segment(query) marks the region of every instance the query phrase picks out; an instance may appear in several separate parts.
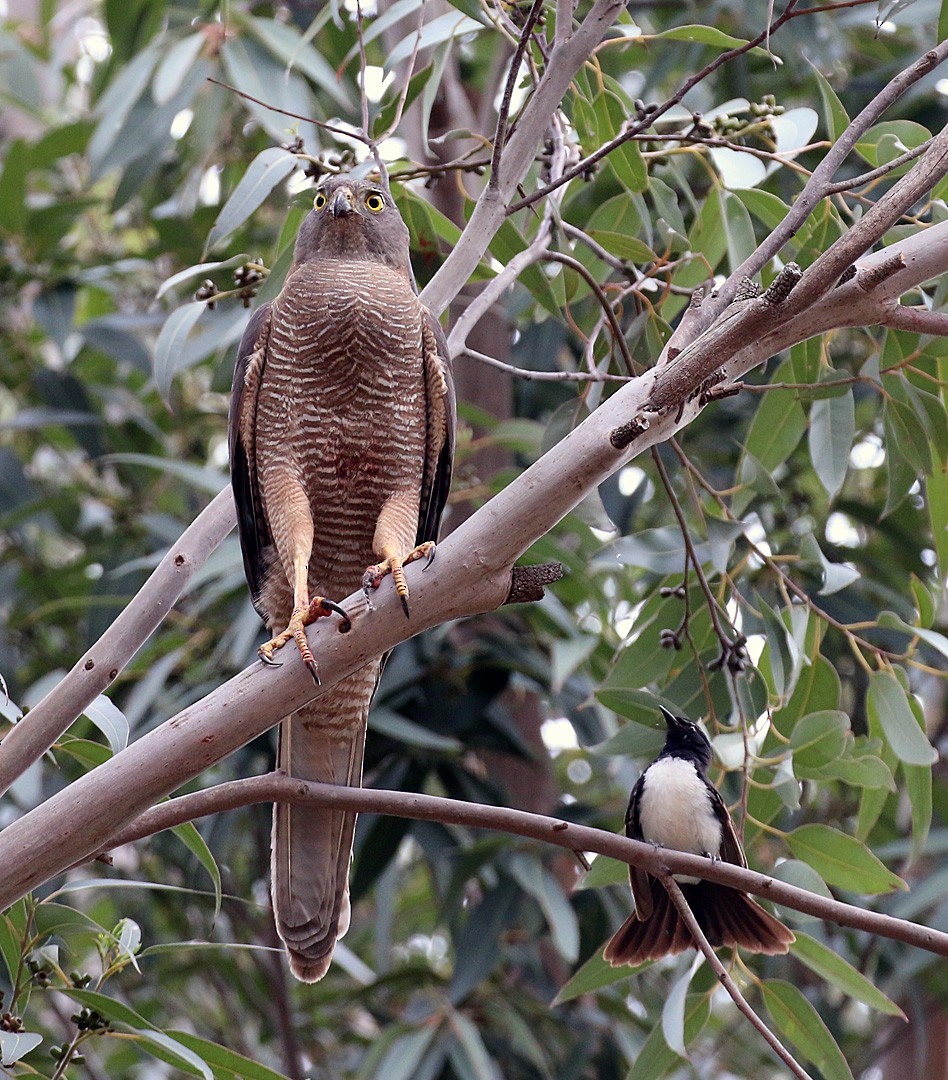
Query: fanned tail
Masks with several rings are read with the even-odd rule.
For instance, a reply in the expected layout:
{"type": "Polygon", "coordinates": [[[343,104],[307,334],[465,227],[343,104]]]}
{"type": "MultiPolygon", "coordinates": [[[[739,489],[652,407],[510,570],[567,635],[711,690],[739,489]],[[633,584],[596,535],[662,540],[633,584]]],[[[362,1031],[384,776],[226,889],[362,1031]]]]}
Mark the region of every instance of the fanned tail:
{"type": "MultiPolygon", "coordinates": [[[[745,893],[714,883],[705,881],[680,887],[699,925],[712,947],[740,947],[747,951],[772,955],[786,953],[795,938],[792,932],[745,893]]],[[[649,881],[653,910],[648,920],[640,921],[634,912],[605,946],[603,956],[612,966],[637,965],[669,955],[676,955],[696,946],[692,936],[659,880],[650,876],[649,881]]]]}
{"type": "MultiPolygon", "coordinates": [[[[291,803],[279,803],[275,805],[272,844],[272,900],[277,931],[286,946],[291,972],[304,983],[321,980],[330,966],[335,945],[348,929],[350,916],[348,878],[357,814],[291,803]]],[[[280,725],[278,766],[295,778],[351,786],[361,786],[366,716],[377,673],[377,665],[370,665],[339,683],[328,702],[318,700],[286,718],[280,725]]]]}

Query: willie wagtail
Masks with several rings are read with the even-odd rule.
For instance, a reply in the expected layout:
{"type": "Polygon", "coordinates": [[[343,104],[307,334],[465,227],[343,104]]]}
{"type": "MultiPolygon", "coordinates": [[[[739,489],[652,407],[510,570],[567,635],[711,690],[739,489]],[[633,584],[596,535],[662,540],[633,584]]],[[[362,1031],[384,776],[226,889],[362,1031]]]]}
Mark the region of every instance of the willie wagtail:
{"type": "MultiPolygon", "coordinates": [[[[666,744],[656,760],[647,768],[632,789],[626,817],[626,836],[668,848],[721,859],[746,868],[747,861],[722,797],[706,775],[713,755],[709,740],[695,724],[662,708],[667,727],[666,744]]],[[[753,952],[772,954],[786,953],[795,938],[791,931],[741,891],[690,876],[674,875],[698,923],[712,947],[737,946],[753,952]]],[[[638,964],[697,947],[660,881],[633,865],[628,869],[636,909],[606,945],[603,957],[613,966],[638,964]]]]}

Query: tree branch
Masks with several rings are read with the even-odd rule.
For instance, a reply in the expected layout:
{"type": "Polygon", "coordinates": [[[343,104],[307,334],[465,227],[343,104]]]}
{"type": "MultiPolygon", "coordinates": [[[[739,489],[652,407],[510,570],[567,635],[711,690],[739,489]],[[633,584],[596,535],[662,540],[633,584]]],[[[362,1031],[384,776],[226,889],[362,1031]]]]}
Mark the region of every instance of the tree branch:
{"type": "MultiPolygon", "coordinates": [[[[657,877],[670,874],[691,875],[763,897],[774,903],[841,925],[906,943],[939,955],[948,956],[948,933],[825,897],[728,862],[674,851],[598,829],[524,811],[421,794],[309,782],[274,772],[260,776],[228,782],[154,806],[88,854],[94,854],[203,816],[261,802],[283,801],[363,813],[374,813],[498,831],[551,844],[576,852],[594,852],[640,868],[657,877]]],[[[7,889],[0,884],[0,909],[7,904],[7,889]]]]}
{"type": "Polygon", "coordinates": [[[229,484],[201,513],[171,548],[133,599],[99,640],[74,666],[70,672],[5,736],[0,746],[0,796],[32,764],[42,756],[97,696],[107,689],[168,613],[212,552],[234,527],[236,518],[232,492],[229,484]]]}
{"type": "Polygon", "coordinates": [[[799,1080],[811,1080],[810,1076],[797,1062],[776,1036],[770,1030],[749,1004],[714,951],[700,927],[681,890],[671,874],[665,874],[659,879],[689,930],[698,947],[739,1010],[760,1033],[776,1054],[799,1080]]]}
{"type": "Polygon", "coordinates": [[[559,106],[573,78],[608,31],[615,17],[623,6],[623,0],[596,0],[589,12],[567,41],[557,46],[539,84],[520,115],[517,126],[504,148],[502,175],[496,187],[488,185],[481,194],[463,234],[451,253],[421,294],[421,300],[437,315],[442,313],[460,289],[470,278],[493,237],[505,219],[509,202],[533,161],[539,144],[554,112],[559,106]]]}

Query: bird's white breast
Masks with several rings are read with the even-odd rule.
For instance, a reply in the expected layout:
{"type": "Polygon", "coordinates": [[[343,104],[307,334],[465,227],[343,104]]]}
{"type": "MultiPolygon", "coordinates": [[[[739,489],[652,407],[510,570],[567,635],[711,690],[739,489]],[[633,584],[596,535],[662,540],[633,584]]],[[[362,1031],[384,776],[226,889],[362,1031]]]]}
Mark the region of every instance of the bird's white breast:
{"type": "MultiPolygon", "coordinates": [[[[714,813],[705,783],[692,763],[683,759],[671,757],[658,760],[647,769],[639,806],[639,820],[643,837],[646,841],[672,849],[689,853],[717,855],[721,849],[722,827],[714,813]]],[[[697,880],[676,875],[677,879],[683,881],[697,880]]]]}

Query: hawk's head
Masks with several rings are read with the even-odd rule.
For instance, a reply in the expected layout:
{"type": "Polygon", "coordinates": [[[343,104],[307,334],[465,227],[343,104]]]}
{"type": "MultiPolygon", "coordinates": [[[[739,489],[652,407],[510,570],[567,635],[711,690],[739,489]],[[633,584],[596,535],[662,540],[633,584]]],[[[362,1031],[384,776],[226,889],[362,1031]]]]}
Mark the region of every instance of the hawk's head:
{"type": "Polygon", "coordinates": [[[316,189],[312,211],[302,224],[294,252],[294,262],[298,264],[322,258],[363,259],[384,262],[409,273],[409,233],[389,193],[375,182],[342,176],[328,178],[316,189]]]}

